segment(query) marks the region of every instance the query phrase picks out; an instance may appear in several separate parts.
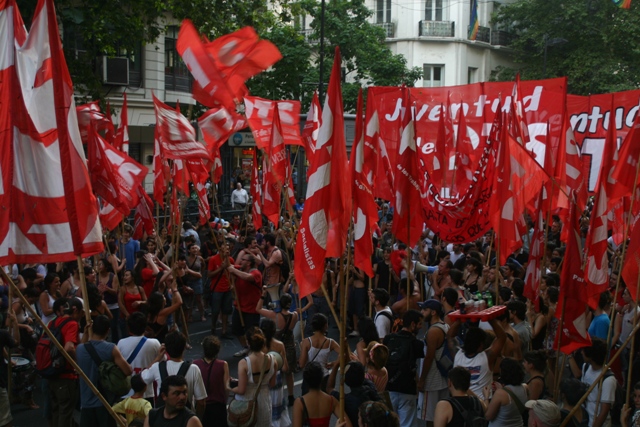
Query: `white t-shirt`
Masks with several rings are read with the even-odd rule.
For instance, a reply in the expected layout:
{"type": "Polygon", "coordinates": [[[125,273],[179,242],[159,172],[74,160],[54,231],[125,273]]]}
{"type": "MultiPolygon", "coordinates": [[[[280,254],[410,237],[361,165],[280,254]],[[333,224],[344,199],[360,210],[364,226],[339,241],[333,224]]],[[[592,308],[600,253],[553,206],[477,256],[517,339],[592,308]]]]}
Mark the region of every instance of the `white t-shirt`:
{"type": "Polygon", "coordinates": [[[471,376],[470,390],[474,392],[480,399],[484,400],[483,391],[483,387],[491,385],[493,378],[491,370],[488,363],[488,358],[485,352],[481,352],[470,358],[466,356],[462,350],[456,354],[454,361],[454,367],[460,366],[465,368],[470,372],[471,376]]]}
{"type": "Polygon", "coordinates": [[[386,335],[390,333],[391,330],[393,314],[390,308],[387,306],[381,311],[376,313],[374,317],[374,321],[380,340],[382,340],[386,335]],[[380,313],[386,312],[392,317],[390,318],[383,314],[380,313]]]}
{"type": "MultiPolygon", "coordinates": [[[[140,373],[151,365],[160,351],[161,345],[157,339],[148,338],[134,359],[130,364],[133,370],[134,374],[140,373]]],[[[137,336],[132,336],[119,340],[117,346],[123,357],[126,361],[131,356],[142,338],[137,336]]],[[[142,397],[149,398],[154,396],[153,387],[149,386],[142,397]]]]}
{"type": "MultiPolygon", "coordinates": [[[[194,364],[191,364],[185,377],[188,389],[188,401],[193,403],[193,397],[196,401],[198,400],[207,399],[207,394],[200,370],[198,366],[194,364]]],[[[157,381],[158,395],[160,394],[161,380],[159,368],[159,362],[153,364],[150,368],[142,371],[141,375],[146,384],[150,384],[154,381],[157,381]]],[[[178,362],[171,360],[166,362],[168,376],[177,374],[183,362],[178,362]]]]}
{"type": "MultiPolygon", "coordinates": [[[[614,404],[617,384],[616,378],[612,375],[603,381],[603,387],[600,399],[601,404],[606,403],[614,404]]],[[[591,427],[596,417],[595,414],[596,403],[599,391],[599,386],[596,385],[587,398],[585,408],[589,415],[589,426],[591,427]]],[[[583,382],[590,386],[598,377],[602,371],[601,369],[597,370],[593,370],[591,366],[587,367],[586,372],[583,367],[583,372],[582,382],[583,382]]],[[[600,405],[600,408],[598,412],[602,409],[600,405]]]]}

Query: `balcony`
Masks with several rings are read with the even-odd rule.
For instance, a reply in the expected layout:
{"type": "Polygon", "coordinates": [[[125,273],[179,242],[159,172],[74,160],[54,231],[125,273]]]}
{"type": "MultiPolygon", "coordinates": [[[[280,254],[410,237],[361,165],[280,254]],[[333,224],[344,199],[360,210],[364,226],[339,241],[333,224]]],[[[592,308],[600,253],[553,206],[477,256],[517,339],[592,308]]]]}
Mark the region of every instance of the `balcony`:
{"type": "Polygon", "coordinates": [[[429,21],[423,20],[419,22],[419,36],[424,37],[454,37],[455,31],[455,22],[451,21],[429,21]]]}
{"type": "MultiPolygon", "coordinates": [[[[475,41],[476,40],[477,41],[483,42],[490,43],[491,39],[491,29],[488,27],[479,26],[475,41]]],[[[470,25],[468,28],[468,34],[470,31],[470,25]]]]}
{"type": "Polygon", "coordinates": [[[395,24],[392,22],[386,22],[382,23],[377,23],[373,25],[383,28],[385,30],[386,38],[394,38],[395,36],[395,24]]]}
{"type": "Polygon", "coordinates": [[[499,30],[491,30],[491,44],[495,46],[509,46],[513,38],[512,34],[505,31],[499,30]]]}
{"type": "Polygon", "coordinates": [[[306,42],[312,45],[318,44],[319,40],[315,37],[313,29],[303,29],[305,30],[300,30],[297,32],[303,36],[304,36],[306,42]]]}

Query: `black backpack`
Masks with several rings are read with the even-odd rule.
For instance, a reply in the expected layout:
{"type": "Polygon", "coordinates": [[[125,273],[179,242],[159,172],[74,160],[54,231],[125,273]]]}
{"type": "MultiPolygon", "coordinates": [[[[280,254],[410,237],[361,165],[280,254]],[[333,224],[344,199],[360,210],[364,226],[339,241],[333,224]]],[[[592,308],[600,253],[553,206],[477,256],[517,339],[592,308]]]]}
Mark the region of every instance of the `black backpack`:
{"type": "Polygon", "coordinates": [[[402,381],[403,374],[406,374],[416,370],[415,363],[412,364],[411,361],[415,361],[413,358],[413,348],[412,337],[404,336],[397,333],[393,333],[386,336],[384,342],[389,350],[389,355],[386,366],[388,373],[388,384],[395,385],[402,381]]]}
{"type": "MultiPolygon", "coordinates": [[[[169,376],[167,368],[167,361],[161,361],[158,366],[161,382],[165,381],[165,379],[169,376]]],[[[188,371],[192,363],[188,361],[183,361],[178,371],[175,375],[184,377],[185,379],[188,371]]],[[[190,400],[187,400],[187,405],[186,403],[187,408],[191,409],[192,405],[190,400]]]]}
{"type": "Polygon", "coordinates": [[[478,398],[474,396],[469,396],[473,406],[469,409],[465,409],[460,403],[457,399],[453,398],[446,399],[462,416],[464,420],[464,427],[488,427],[488,422],[484,416],[483,410],[478,398]]]}

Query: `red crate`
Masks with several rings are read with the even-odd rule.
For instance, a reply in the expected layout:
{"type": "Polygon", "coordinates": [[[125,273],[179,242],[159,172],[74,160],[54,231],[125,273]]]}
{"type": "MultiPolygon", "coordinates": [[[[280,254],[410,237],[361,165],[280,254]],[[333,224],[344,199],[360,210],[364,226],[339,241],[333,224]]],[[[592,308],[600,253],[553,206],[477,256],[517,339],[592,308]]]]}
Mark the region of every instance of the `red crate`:
{"type": "Polygon", "coordinates": [[[507,310],[506,306],[503,305],[499,306],[494,306],[478,312],[476,312],[461,314],[459,310],[451,313],[449,313],[450,318],[457,320],[468,320],[476,322],[479,321],[488,321],[496,318],[503,314],[507,310]]]}

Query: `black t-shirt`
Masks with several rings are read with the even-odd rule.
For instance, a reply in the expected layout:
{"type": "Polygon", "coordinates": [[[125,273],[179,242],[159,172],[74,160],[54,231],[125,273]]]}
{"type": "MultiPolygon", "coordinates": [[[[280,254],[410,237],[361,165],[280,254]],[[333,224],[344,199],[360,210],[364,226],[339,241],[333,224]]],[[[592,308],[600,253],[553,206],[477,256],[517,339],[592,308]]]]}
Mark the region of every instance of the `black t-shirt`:
{"type": "Polygon", "coordinates": [[[377,262],[376,273],[378,277],[377,287],[384,289],[388,291],[390,290],[389,295],[397,295],[398,291],[397,288],[397,284],[394,280],[390,268],[390,264],[388,265],[383,261],[377,262]],[[391,282],[391,287],[388,286],[391,282]]]}
{"type": "Polygon", "coordinates": [[[389,358],[387,363],[388,379],[386,390],[400,393],[417,395],[416,373],[417,369],[416,363],[417,359],[425,357],[423,342],[419,340],[411,333],[402,329],[400,332],[386,335],[384,339],[384,345],[389,349],[389,358]]]}
{"type": "MultiPolygon", "coordinates": [[[[0,353],[6,346],[7,350],[7,354],[11,354],[10,349],[16,345],[14,340],[7,330],[0,330],[0,353]]],[[[8,371],[7,364],[4,357],[0,357],[0,388],[6,388],[8,383],[8,371]]]]}
{"type": "MultiPolygon", "coordinates": [[[[351,388],[350,392],[345,395],[345,411],[353,426],[358,426],[358,412],[361,404],[368,401],[379,401],[381,400],[373,384],[370,380],[365,380],[363,386],[351,388]]],[[[340,399],[340,393],[334,390],[331,394],[338,400],[340,399]]]]}
{"type": "Polygon", "coordinates": [[[464,410],[469,410],[475,408],[479,415],[482,416],[483,412],[482,404],[478,401],[477,397],[469,396],[464,396],[458,397],[454,396],[446,400],[451,404],[453,410],[452,413],[452,417],[451,422],[447,423],[447,427],[465,427],[465,420],[462,413],[452,401],[453,399],[460,404],[464,410]]]}
{"type": "Polygon", "coordinates": [[[177,416],[171,419],[166,419],[164,416],[164,406],[156,409],[152,409],[149,413],[149,427],[185,427],[190,419],[196,415],[192,411],[186,408],[181,411],[177,416]]]}

